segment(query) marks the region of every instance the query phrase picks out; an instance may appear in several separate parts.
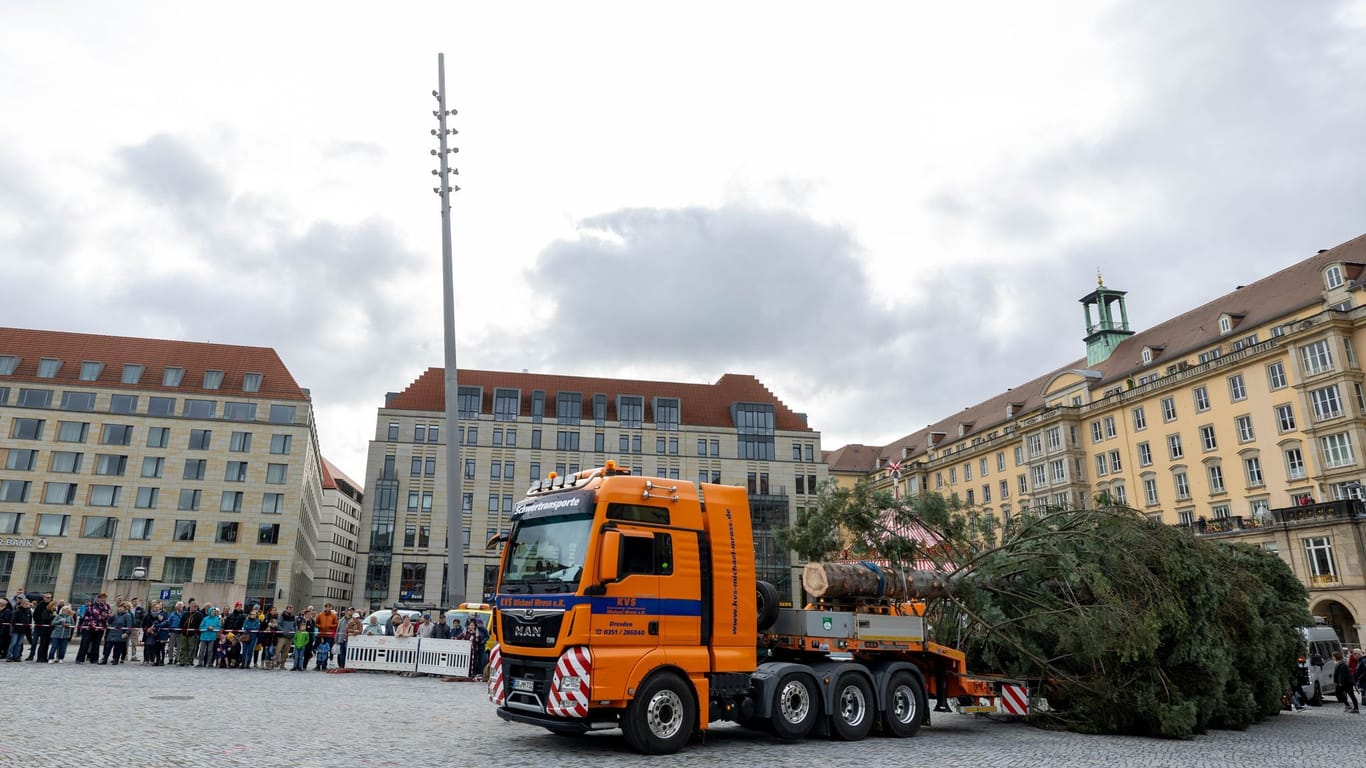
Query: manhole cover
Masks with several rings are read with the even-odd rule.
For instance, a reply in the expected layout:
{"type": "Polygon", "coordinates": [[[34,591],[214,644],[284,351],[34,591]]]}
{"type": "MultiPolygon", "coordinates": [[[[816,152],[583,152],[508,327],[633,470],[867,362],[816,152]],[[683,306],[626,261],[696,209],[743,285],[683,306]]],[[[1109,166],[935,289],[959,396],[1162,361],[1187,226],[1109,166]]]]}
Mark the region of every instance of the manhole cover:
{"type": "Polygon", "coordinates": [[[150,696],[150,700],[168,700],[172,701],[191,700],[195,697],[194,696],[174,695],[164,695],[160,696],[150,696]]]}

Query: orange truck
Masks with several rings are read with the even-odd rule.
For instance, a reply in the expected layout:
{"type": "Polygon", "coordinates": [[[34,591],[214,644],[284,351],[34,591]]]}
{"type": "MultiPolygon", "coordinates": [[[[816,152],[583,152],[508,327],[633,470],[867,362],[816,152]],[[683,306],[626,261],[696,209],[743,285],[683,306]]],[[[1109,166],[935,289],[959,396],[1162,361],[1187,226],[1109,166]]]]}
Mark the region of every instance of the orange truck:
{"type": "Polygon", "coordinates": [[[791,741],[815,734],[858,741],[876,728],[893,737],[912,737],[928,719],[928,698],[934,697],[942,711],[953,698],[968,711],[1001,711],[1002,681],[968,674],[964,653],[926,640],[925,622],[912,604],[815,605],[802,609],[781,609],[773,586],[756,580],[751,520],[744,488],[637,476],[609,461],[607,466],[537,483],[517,506],[501,558],[496,596],[497,643],[490,652],[488,692],[500,718],[569,734],[620,727],[631,747],[645,754],[673,753],[718,720],[766,729],[791,741]]]}

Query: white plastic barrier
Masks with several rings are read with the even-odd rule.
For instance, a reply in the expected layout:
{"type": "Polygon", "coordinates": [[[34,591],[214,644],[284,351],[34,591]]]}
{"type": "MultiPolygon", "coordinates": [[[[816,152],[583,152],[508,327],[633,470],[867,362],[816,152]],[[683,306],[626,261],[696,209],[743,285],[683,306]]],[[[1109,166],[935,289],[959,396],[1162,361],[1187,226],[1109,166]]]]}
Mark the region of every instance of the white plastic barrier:
{"type": "Polygon", "coordinates": [[[468,677],[470,668],[472,648],[470,640],[461,640],[422,638],[420,641],[416,671],[420,673],[457,677],[468,677]]]}
{"type": "Polygon", "coordinates": [[[419,644],[419,638],[372,635],[362,635],[353,638],[348,642],[347,655],[347,667],[363,670],[399,672],[414,672],[417,667],[419,644]]]}

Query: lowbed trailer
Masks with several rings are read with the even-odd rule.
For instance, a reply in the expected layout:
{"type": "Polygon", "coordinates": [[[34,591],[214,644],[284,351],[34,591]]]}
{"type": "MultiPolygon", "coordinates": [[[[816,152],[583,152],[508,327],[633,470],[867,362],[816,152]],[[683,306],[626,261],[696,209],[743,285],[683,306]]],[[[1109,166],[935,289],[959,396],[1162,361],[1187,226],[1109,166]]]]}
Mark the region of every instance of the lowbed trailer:
{"type": "Polygon", "coordinates": [[[496,618],[499,642],[490,655],[489,696],[501,718],[567,734],[620,727],[632,747],[648,755],[675,752],[714,721],[732,721],[794,740],[817,734],[843,740],[863,739],[876,727],[891,737],[912,737],[928,719],[929,696],[946,710],[949,698],[996,709],[1004,682],[968,674],[963,652],[928,641],[918,604],[883,601],[819,604],[807,609],[779,609],[776,589],[754,578],[754,547],[746,494],[741,488],[635,476],[609,463],[606,467],[537,485],[518,506],[500,565],[496,618]]]}

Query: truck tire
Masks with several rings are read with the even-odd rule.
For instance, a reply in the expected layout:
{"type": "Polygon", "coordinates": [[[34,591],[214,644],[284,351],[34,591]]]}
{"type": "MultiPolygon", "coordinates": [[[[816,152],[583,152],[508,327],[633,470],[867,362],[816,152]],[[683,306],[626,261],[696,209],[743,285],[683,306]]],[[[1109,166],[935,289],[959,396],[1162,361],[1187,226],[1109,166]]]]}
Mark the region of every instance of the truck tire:
{"type": "Polygon", "coordinates": [[[777,590],[772,584],[765,581],[756,581],[757,590],[756,603],[757,629],[762,632],[770,628],[777,620],[779,613],[779,603],[780,599],[777,590]]]}
{"type": "Polygon", "coordinates": [[[840,678],[837,684],[833,711],[830,716],[831,726],[831,734],[836,740],[847,741],[858,741],[866,737],[872,728],[876,709],[871,684],[859,674],[847,674],[840,678]]]}
{"type": "Polygon", "coordinates": [[[784,740],[797,740],[805,738],[813,729],[820,709],[813,680],[806,675],[799,672],[788,672],[779,681],[774,691],[771,720],[775,735],[784,740]]]}
{"type": "Polygon", "coordinates": [[[882,724],[885,734],[897,738],[908,738],[915,735],[923,722],[926,706],[926,695],[922,685],[915,675],[908,671],[902,670],[892,675],[887,686],[887,697],[883,710],[882,724]]]}
{"type": "Polygon", "coordinates": [[[639,753],[653,755],[675,753],[687,743],[695,730],[696,712],[694,696],[688,683],[673,672],[661,672],[648,679],[621,717],[621,728],[628,744],[639,753]]]}

